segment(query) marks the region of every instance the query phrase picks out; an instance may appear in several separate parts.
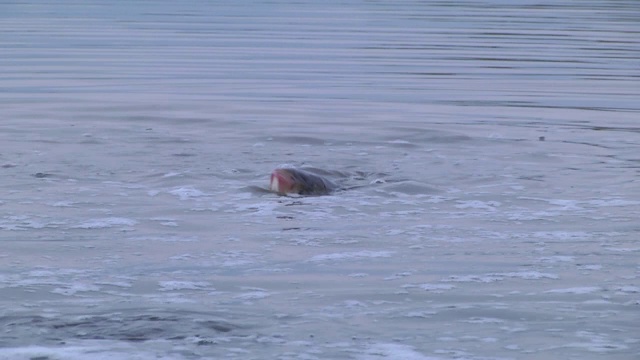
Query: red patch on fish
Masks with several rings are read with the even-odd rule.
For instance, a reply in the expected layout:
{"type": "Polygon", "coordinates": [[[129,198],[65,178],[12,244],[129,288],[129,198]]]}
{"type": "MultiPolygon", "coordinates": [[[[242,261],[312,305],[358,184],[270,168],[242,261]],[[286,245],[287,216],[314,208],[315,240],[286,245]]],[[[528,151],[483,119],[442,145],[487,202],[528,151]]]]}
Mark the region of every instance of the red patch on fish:
{"type": "Polygon", "coordinates": [[[290,174],[286,169],[275,169],[271,175],[270,186],[270,190],[283,194],[294,192],[294,186],[296,183],[290,174]]]}

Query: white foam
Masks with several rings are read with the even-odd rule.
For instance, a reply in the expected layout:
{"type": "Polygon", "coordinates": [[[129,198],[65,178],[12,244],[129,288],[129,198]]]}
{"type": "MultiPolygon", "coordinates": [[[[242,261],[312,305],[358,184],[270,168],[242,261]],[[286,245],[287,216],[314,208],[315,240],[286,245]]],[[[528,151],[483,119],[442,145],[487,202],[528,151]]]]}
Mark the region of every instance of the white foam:
{"type": "Polygon", "coordinates": [[[332,261],[347,260],[367,258],[385,258],[390,257],[396,252],[390,251],[377,251],[363,250],[365,251],[351,252],[337,253],[323,254],[314,256],[307,261],[317,262],[322,261],[332,261]]]}
{"type": "Polygon", "coordinates": [[[573,256],[566,256],[559,255],[555,256],[543,257],[539,258],[539,261],[545,263],[550,263],[567,262],[571,262],[575,261],[575,257],[573,256]]]}
{"type": "Polygon", "coordinates": [[[67,296],[74,295],[80,292],[85,292],[100,291],[101,289],[99,286],[91,284],[73,283],[75,284],[70,284],[51,290],[51,293],[63,295],[67,296]]]}
{"type": "Polygon", "coordinates": [[[367,304],[361,301],[357,300],[346,300],[342,302],[346,308],[364,308],[368,307],[367,304]]]}
{"type": "Polygon", "coordinates": [[[410,272],[400,272],[402,273],[397,273],[391,276],[383,278],[387,281],[391,280],[394,280],[410,276],[413,274],[410,272]]]}
{"type": "Polygon", "coordinates": [[[616,291],[623,293],[640,293],[640,287],[636,286],[632,286],[626,285],[628,286],[621,286],[616,288],[616,291]]]}
{"type": "Polygon", "coordinates": [[[504,320],[495,318],[483,317],[473,317],[463,321],[464,322],[476,324],[501,324],[505,322],[504,320]]]}
{"type": "Polygon", "coordinates": [[[578,265],[579,269],[584,270],[600,270],[604,267],[602,265],[598,264],[586,264],[582,265],[578,265]]]}
{"type": "Polygon", "coordinates": [[[366,273],[365,273],[352,273],[347,276],[357,278],[366,277],[370,275],[366,273]]]}
{"type": "Polygon", "coordinates": [[[138,236],[129,238],[130,240],[135,241],[150,241],[173,242],[195,242],[200,240],[197,237],[193,236],[178,236],[174,235],[158,236],[152,236],[138,236]]]}
{"type": "Polygon", "coordinates": [[[501,276],[491,275],[452,275],[447,278],[440,281],[447,282],[473,282],[488,283],[500,281],[505,278],[501,276]]]}
{"type": "Polygon", "coordinates": [[[549,273],[544,273],[536,271],[520,271],[518,272],[496,273],[483,274],[481,275],[476,274],[466,275],[453,275],[440,281],[447,282],[473,282],[490,283],[504,280],[506,278],[518,278],[526,280],[553,279],[559,279],[558,275],[549,273]]]}
{"type": "Polygon", "coordinates": [[[207,291],[213,290],[208,282],[203,282],[181,281],[159,281],[160,291],[165,291],[188,290],[209,290],[207,291]]]}
{"type": "Polygon", "coordinates": [[[567,294],[587,294],[595,292],[602,291],[602,288],[598,287],[573,287],[571,288],[556,289],[545,291],[545,293],[567,294]]]}
{"type": "Polygon", "coordinates": [[[110,217],[106,218],[101,218],[91,219],[81,223],[72,228],[85,229],[95,229],[108,228],[116,226],[133,226],[139,223],[135,220],[126,218],[114,217],[110,217]]]}
{"type": "Polygon", "coordinates": [[[101,282],[96,282],[97,285],[110,286],[118,287],[123,288],[130,288],[133,286],[131,282],[123,281],[99,281],[101,282]]]}
{"type": "Polygon", "coordinates": [[[184,187],[178,187],[173,189],[169,191],[169,193],[176,196],[181,200],[188,200],[193,198],[197,198],[204,197],[209,195],[191,186],[186,186],[184,187]]]}
{"type": "Polygon", "coordinates": [[[610,340],[608,335],[604,334],[595,333],[587,331],[576,331],[576,337],[587,340],[580,342],[574,342],[567,344],[561,347],[580,348],[591,352],[602,353],[614,352],[627,349],[629,348],[626,344],[616,343],[610,340]]]}
{"type": "Polygon", "coordinates": [[[495,211],[497,207],[501,206],[501,203],[497,201],[487,201],[487,202],[475,200],[468,201],[457,201],[458,204],[454,207],[461,209],[481,209],[495,211]]]}
{"type": "Polygon", "coordinates": [[[70,201],[58,201],[56,202],[51,204],[51,206],[56,207],[72,207],[74,204],[74,202],[70,201]]]}
{"type": "Polygon", "coordinates": [[[406,313],[405,316],[411,318],[427,318],[432,317],[432,316],[437,314],[439,312],[433,311],[413,311],[406,313]]]}
{"type": "Polygon", "coordinates": [[[249,291],[251,292],[247,292],[234,296],[234,299],[245,300],[243,301],[256,300],[263,299],[268,297],[272,295],[271,294],[265,291],[249,291]]]}
{"type": "Polygon", "coordinates": [[[550,279],[558,279],[559,277],[558,275],[549,273],[544,273],[537,271],[521,271],[517,272],[501,273],[497,274],[505,277],[518,278],[527,280],[550,279]]]}
{"type": "Polygon", "coordinates": [[[536,238],[555,240],[568,240],[585,239],[590,238],[593,236],[587,232],[577,231],[572,232],[568,231],[540,231],[533,234],[536,238]]]}
{"type": "Polygon", "coordinates": [[[591,200],[586,203],[590,203],[589,204],[601,207],[616,207],[635,206],[640,205],[640,201],[627,200],[616,198],[611,198],[609,199],[605,199],[591,200]]]}
{"type": "Polygon", "coordinates": [[[247,259],[227,259],[229,260],[224,260],[221,265],[225,267],[229,267],[242,266],[253,264],[255,263],[255,261],[247,259]]]}
{"type": "Polygon", "coordinates": [[[418,286],[420,289],[431,292],[441,292],[444,290],[451,290],[457,288],[453,285],[449,284],[432,284],[426,283],[418,286]]]}
{"type": "Polygon", "coordinates": [[[21,215],[19,216],[8,216],[4,217],[5,221],[0,220],[0,229],[8,230],[13,231],[26,231],[30,229],[56,228],[60,225],[65,223],[61,222],[44,222],[32,219],[26,215],[21,215]]]}
{"type": "Polygon", "coordinates": [[[142,360],[180,360],[185,358],[174,352],[169,353],[164,350],[159,350],[153,351],[140,349],[140,345],[112,341],[102,340],[100,341],[88,341],[78,342],[79,345],[67,345],[59,347],[30,346],[24,347],[0,348],[0,360],[31,360],[36,359],[59,360],[110,360],[119,359],[142,360]]]}
{"type": "Polygon", "coordinates": [[[275,202],[261,202],[259,203],[243,203],[237,204],[232,208],[225,209],[224,212],[229,213],[245,213],[249,216],[253,217],[257,215],[261,215],[270,216],[278,212],[276,210],[282,205],[275,202]]]}
{"type": "Polygon", "coordinates": [[[391,359],[396,360],[400,359],[405,360],[439,360],[440,358],[426,356],[419,352],[418,352],[411,346],[401,344],[387,343],[372,344],[368,349],[366,349],[364,354],[359,355],[356,359],[363,360],[368,360],[391,359]]]}

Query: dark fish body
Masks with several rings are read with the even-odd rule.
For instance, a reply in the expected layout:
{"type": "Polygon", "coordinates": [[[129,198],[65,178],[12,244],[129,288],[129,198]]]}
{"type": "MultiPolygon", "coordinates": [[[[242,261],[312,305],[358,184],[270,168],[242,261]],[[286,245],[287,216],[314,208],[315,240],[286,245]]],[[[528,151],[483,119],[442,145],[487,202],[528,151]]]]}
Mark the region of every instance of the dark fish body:
{"type": "Polygon", "coordinates": [[[326,195],[337,189],[337,185],[328,179],[319,175],[301,169],[285,168],[278,168],[272,171],[269,189],[280,194],[318,195],[326,195]]]}

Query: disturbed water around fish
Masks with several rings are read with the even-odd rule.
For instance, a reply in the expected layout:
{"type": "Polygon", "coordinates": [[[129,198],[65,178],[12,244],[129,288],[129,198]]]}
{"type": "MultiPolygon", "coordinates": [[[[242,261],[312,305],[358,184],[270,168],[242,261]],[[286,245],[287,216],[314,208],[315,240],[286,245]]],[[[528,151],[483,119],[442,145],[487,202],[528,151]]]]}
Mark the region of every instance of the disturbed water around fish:
{"type": "Polygon", "coordinates": [[[637,359],[640,355],[640,271],[639,102],[640,4],[635,1],[528,2],[488,1],[432,2],[236,2],[15,2],[0,6],[0,90],[0,359],[552,359],[637,359]],[[345,189],[325,196],[281,196],[268,191],[270,171],[279,166],[313,167],[346,184],[345,189]]]}

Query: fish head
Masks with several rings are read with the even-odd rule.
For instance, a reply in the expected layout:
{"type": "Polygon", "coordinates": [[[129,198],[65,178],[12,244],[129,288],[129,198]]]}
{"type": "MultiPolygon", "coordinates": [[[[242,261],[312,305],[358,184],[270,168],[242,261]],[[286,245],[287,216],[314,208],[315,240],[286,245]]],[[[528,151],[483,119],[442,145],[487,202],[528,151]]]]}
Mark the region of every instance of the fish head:
{"type": "Polygon", "coordinates": [[[282,168],[278,168],[273,171],[271,175],[270,182],[269,190],[282,194],[295,193],[299,193],[301,185],[294,173],[290,170],[282,168]]]}

